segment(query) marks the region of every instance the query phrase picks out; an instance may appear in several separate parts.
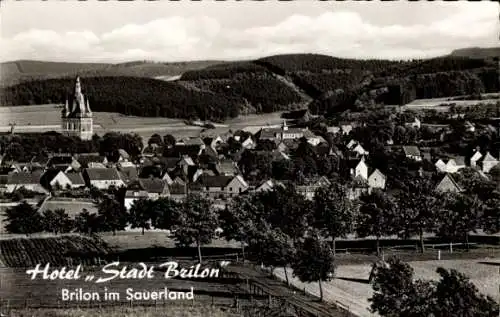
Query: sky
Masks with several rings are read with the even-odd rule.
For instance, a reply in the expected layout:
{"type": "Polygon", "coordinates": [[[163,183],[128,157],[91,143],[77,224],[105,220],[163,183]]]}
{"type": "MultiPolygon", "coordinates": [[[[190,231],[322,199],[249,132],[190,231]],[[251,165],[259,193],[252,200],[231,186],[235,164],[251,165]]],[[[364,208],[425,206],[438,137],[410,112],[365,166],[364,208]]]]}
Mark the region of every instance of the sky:
{"type": "Polygon", "coordinates": [[[404,1],[388,2],[295,0],[290,2],[267,1],[263,2],[229,0],[225,2],[204,1],[132,1],[128,2],[116,1],[22,1],[6,0],[0,2],[0,61],[26,59],[75,62],[122,62],[136,60],[172,61],[248,59],[283,53],[318,53],[341,57],[358,58],[385,58],[392,59],[425,58],[448,54],[454,49],[468,47],[498,47],[500,30],[499,5],[492,1],[470,2],[410,2],[404,1]]]}

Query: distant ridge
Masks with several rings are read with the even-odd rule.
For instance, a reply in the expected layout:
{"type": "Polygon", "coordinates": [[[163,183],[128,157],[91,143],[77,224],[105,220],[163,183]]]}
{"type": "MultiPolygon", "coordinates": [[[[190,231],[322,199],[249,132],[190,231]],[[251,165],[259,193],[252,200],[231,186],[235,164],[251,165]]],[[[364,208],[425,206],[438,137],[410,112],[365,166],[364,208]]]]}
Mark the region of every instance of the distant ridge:
{"type": "Polygon", "coordinates": [[[132,61],[121,63],[90,63],[68,62],[59,62],[28,60],[19,60],[0,63],[0,86],[7,86],[35,79],[45,79],[66,77],[78,74],[83,77],[120,76],[145,77],[149,78],[179,76],[188,71],[201,69],[216,64],[224,63],[221,61],[211,61],[173,62],[132,61]]]}
{"type": "Polygon", "coordinates": [[[500,57],[500,47],[481,48],[479,47],[472,47],[470,48],[465,48],[453,50],[450,56],[460,57],[481,58],[491,58],[500,57]]]}

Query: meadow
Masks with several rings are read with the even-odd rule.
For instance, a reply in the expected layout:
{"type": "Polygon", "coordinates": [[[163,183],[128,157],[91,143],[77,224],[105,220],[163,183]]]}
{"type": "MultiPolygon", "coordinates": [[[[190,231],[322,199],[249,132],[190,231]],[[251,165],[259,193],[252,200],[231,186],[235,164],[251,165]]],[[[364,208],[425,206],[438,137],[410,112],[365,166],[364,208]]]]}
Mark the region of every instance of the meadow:
{"type": "MultiPolygon", "coordinates": [[[[369,306],[370,304],[368,300],[373,294],[372,286],[368,282],[371,269],[371,263],[355,265],[339,265],[336,270],[335,279],[329,282],[323,283],[323,288],[325,300],[334,303],[340,303],[356,314],[361,317],[373,317],[379,315],[369,312],[369,306]]],[[[483,259],[416,261],[409,262],[410,266],[414,269],[415,279],[436,280],[440,277],[436,272],[437,267],[443,267],[447,269],[454,269],[468,276],[473,284],[478,288],[481,293],[488,295],[498,301],[499,297],[498,288],[500,283],[498,266],[489,265],[483,264],[482,261],[499,261],[500,258],[490,259],[491,258],[483,259]]],[[[319,296],[319,290],[318,283],[304,283],[296,278],[291,278],[292,285],[313,295],[319,296]]],[[[280,280],[285,280],[284,269],[276,269],[275,274],[280,280]]],[[[288,268],[288,277],[292,276],[292,270],[288,268]]]]}

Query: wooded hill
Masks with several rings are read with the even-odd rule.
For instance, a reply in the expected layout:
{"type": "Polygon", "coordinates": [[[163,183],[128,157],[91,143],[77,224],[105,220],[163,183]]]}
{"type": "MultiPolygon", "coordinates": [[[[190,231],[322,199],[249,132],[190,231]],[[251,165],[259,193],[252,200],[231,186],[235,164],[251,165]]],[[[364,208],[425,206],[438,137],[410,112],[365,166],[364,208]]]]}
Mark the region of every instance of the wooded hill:
{"type": "MultiPolygon", "coordinates": [[[[497,62],[487,59],[449,56],[424,60],[401,61],[344,59],[318,54],[291,54],[272,56],[253,61],[221,63],[184,72],[179,81],[167,82],[148,78],[130,77],[86,77],[83,84],[94,111],[114,111],[129,115],[150,116],[163,116],[177,118],[199,118],[205,120],[221,120],[244,113],[257,113],[296,109],[307,106],[316,114],[328,115],[349,109],[362,109],[377,104],[404,104],[416,99],[495,92],[500,91],[497,62]]],[[[15,105],[61,103],[71,91],[74,78],[35,80],[0,89],[2,105],[15,105]]]]}
{"type": "Polygon", "coordinates": [[[204,61],[176,62],[168,63],[145,61],[135,61],[115,64],[107,63],[79,63],[57,62],[51,62],[27,60],[19,60],[10,62],[0,63],[0,69],[1,77],[0,86],[8,86],[37,79],[46,79],[66,77],[73,77],[77,74],[83,77],[124,76],[153,78],[156,77],[166,77],[179,75],[188,70],[199,69],[215,64],[221,63],[221,61],[204,61]]]}

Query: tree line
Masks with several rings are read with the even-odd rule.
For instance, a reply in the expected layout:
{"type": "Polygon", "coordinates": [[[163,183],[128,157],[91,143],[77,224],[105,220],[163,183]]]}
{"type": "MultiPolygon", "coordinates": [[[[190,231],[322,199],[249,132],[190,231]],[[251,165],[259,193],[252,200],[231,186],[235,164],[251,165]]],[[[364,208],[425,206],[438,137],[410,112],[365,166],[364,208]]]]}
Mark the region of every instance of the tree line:
{"type": "Polygon", "coordinates": [[[202,259],[202,246],[211,242],[218,227],[222,229],[222,236],[229,241],[237,241],[241,243],[243,257],[272,268],[282,267],[286,270],[289,265],[304,282],[325,281],[333,277],[334,269],[334,256],[336,252],[336,241],[341,238],[352,238],[351,233],[360,238],[375,237],[375,253],[380,253],[380,240],[386,236],[396,235],[403,240],[418,236],[421,252],[425,251],[425,233],[432,233],[449,243],[462,242],[469,248],[469,233],[481,228],[489,233],[500,232],[500,193],[495,191],[493,197],[483,197],[449,193],[441,194],[436,192],[428,179],[423,178],[412,181],[407,190],[392,194],[378,190],[362,194],[358,200],[348,199],[348,189],[338,182],[317,189],[313,201],[309,201],[292,186],[277,186],[272,190],[240,195],[231,201],[222,209],[216,209],[211,199],[192,193],[181,202],[166,198],[154,200],[141,199],[134,202],[128,212],[123,205],[124,189],[101,193],[95,191],[94,195],[97,206],[97,213],[90,213],[84,210],[73,220],[62,210],[45,211],[42,215],[25,202],[7,210],[5,214],[7,232],[29,234],[42,231],[47,231],[56,233],[74,231],[89,234],[105,231],[115,232],[125,229],[129,225],[134,228],[141,228],[143,233],[151,227],[170,230],[179,246],[197,246],[200,263],[202,259]]]}
{"type": "Polygon", "coordinates": [[[109,132],[102,136],[94,135],[91,140],[81,140],[80,138],[67,136],[56,132],[47,132],[45,133],[30,133],[16,134],[12,135],[8,134],[0,135],[0,152],[4,157],[4,161],[29,162],[34,158],[46,157],[47,155],[55,153],[67,153],[71,154],[86,153],[98,153],[103,156],[107,156],[108,161],[115,162],[119,159],[118,149],[124,149],[131,157],[136,157],[142,153],[143,145],[142,137],[134,133],[125,133],[109,132]]]}

